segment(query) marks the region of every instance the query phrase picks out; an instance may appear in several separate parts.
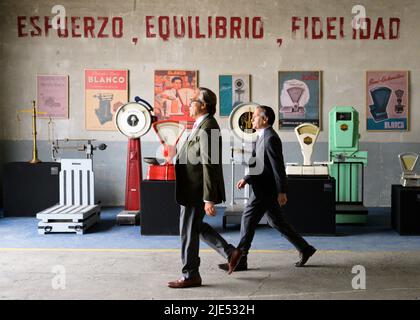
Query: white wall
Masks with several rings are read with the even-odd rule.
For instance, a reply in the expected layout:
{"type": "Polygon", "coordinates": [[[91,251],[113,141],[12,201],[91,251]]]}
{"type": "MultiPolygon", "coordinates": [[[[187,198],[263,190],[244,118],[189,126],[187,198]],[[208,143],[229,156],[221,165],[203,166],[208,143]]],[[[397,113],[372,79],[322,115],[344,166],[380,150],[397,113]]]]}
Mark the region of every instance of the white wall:
{"type": "MultiPolygon", "coordinates": [[[[36,97],[35,74],[68,74],[70,78],[70,119],[54,121],[54,138],[95,138],[102,141],[125,143],[126,138],[117,132],[86,131],[84,125],[84,86],[83,69],[88,68],[125,68],[129,70],[130,88],[129,98],[138,95],[153,102],[153,77],[155,69],[190,69],[199,71],[199,84],[213,89],[218,93],[218,75],[230,73],[247,73],[252,75],[252,100],[278,108],[278,89],[277,79],[279,70],[322,70],[322,130],[319,142],[328,142],[328,112],[333,106],[342,105],[353,106],[360,112],[361,126],[361,141],[367,143],[418,143],[420,139],[420,127],[415,124],[420,118],[420,58],[420,2],[416,0],[362,0],[358,1],[336,0],[304,0],[288,1],[282,0],[232,1],[214,0],[96,1],[67,0],[61,1],[70,16],[122,16],[124,20],[124,36],[120,39],[60,39],[51,29],[49,37],[17,37],[17,16],[51,15],[51,8],[57,1],[2,0],[0,4],[0,71],[1,76],[0,95],[1,122],[0,129],[0,141],[31,140],[31,124],[29,114],[21,116],[20,126],[16,119],[16,110],[30,107],[30,101],[36,97]],[[366,132],[365,120],[365,70],[410,70],[410,131],[382,133],[366,132]],[[145,38],[145,15],[164,16],[199,16],[205,21],[210,16],[262,17],[264,22],[264,39],[177,39],[172,37],[167,41],[157,38],[145,38]],[[401,21],[400,39],[395,40],[352,40],[350,30],[351,12],[353,4],[363,4],[372,19],[398,17],[401,21]],[[345,17],[345,39],[329,40],[291,39],[291,16],[345,17]],[[131,42],[132,37],[140,37],[136,46],[131,42]],[[276,42],[276,38],[284,38],[281,48],[276,42]]],[[[39,120],[38,140],[48,140],[48,126],[46,120],[39,120]]],[[[292,132],[281,131],[282,141],[294,143],[296,139],[292,132]]],[[[158,140],[152,132],[143,138],[143,142],[158,140]]],[[[228,118],[218,118],[222,127],[228,127],[228,118]]],[[[110,164],[114,158],[113,154],[108,154],[110,164]]]]}

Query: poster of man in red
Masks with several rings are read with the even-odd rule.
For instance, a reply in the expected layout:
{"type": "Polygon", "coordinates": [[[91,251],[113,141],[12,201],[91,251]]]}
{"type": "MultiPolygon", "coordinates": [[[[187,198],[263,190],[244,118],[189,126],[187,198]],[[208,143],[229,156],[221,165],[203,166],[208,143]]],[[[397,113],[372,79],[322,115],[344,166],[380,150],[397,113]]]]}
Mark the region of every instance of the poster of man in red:
{"type": "Polygon", "coordinates": [[[155,70],[155,96],[154,107],[155,113],[159,120],[172,120],[185,122],[188,128],[191,128],[195,120],[189,116],[189,106],[194,95],[194,90],[198,87],[197,75],[197,71],[173,70],[155,70]]]}
{"type": "Polygon", "coordinates": [[[85,69],[85,112],[86,130],[98,130],[111,131],[116,130],[114,122],[114,116],[118,108],[128,102],[128,70],[90,69],[85,69]]]}

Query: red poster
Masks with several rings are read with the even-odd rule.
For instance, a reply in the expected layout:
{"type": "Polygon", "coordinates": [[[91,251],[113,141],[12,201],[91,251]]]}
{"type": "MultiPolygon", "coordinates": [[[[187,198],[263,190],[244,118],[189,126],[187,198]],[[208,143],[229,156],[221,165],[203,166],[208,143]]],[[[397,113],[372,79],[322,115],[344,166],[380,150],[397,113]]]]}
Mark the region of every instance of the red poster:
{"type": "Polygon", "coordinates": [[[168,119],[178,121],[185,122],[188,128],[191,128],[195,120],[189,116],[189,106],[194,95],[194,90],[198,87],[197,75],[197,71],[173,70],[157,70],[155,73],[155,92],[154,110],[159,120],[166,120],[168,119]]]}

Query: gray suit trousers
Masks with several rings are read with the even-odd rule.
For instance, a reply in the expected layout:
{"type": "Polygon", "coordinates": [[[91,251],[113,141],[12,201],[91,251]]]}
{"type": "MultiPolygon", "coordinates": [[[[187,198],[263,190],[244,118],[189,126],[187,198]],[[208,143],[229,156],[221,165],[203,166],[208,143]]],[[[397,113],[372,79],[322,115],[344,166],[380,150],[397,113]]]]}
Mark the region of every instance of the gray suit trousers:
{"type": "Polygon", "coordinates": [[[204,202],[202,206],[181,206],[180,215],[181,256],[182,262],[183,265],[182,272],[184,277],[188,279],[199,276],[199,268],[200,264],[199,251],[200,238],[223,257],[228,259],[234,247],[226,242],[227,241],[209,225],[203,221],[205,215],[204,202]]]}
{"type": "Polygon", "coordinates": [[[240,236],[241,238],[238,248],[243,250],[243,255],[242,262],[246,262],[246,257],[251,246],[251,244],[255,234],[255,230],[264,214],[267,213],[268,224],[284,235],[296,248],[300,252],[306,249],[309,245],[294,229],[283,217],[282,210],[276,199],[257,199],[252,191],[250,197],[242,216],[240,236]]]}

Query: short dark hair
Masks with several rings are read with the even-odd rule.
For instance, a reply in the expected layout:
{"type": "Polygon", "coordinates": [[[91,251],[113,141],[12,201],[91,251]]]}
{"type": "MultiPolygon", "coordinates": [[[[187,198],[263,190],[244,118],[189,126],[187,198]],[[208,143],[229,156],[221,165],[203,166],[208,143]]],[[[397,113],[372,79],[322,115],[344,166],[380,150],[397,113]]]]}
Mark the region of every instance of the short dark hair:
{"type": "Polygon", "coordinates": [[[180,80],[182,84],[183,82],[183,81],[181,77],[177,76],[176,76],[171,79],[171,83],[173,83],[177,80],[180,80]]]}
{"type": "Polygon", "coordinates": [[[211,115],[214,115],[216,112],[217,97],[215,93],[209,89],[204,87],[200,87],[198,88],[200,92],[199,99],[203,101],[206,105],[207,112],[211,115]]]}
{"type": "Polygon", "coordinates": [[[274,110],[270,107],[265,105],[261,105],[257,107],[261,109],[263,109],[262,110],[264,114],[267,118],[268,119],[268,123],[271,127],[274,123],[275,119],[275,115],[274,110]]]}

